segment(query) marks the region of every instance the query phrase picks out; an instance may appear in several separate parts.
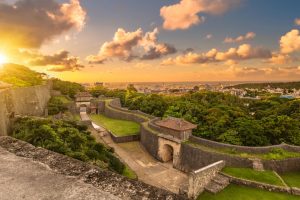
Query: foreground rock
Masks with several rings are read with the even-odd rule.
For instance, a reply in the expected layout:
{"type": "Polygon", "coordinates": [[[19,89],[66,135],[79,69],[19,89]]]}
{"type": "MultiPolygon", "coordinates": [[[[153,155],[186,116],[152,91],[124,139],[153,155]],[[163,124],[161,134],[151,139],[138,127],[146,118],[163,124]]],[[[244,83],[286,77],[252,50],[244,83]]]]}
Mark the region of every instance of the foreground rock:
{"type": "Polygon", "coordinates": [[[99,199],[107,200],[128,199],[162,199],[177,200],[185,198],[161,189],[151,186],[139,181],[127,179],[127,178],[109,171],[103,170],[99,168],[57,153],[40,148],[37,148],[25,142],[14,139],[10,137],[0,137],[0,200],[21,199],[28,199],[32,200],[37,199],[99,199]]]}

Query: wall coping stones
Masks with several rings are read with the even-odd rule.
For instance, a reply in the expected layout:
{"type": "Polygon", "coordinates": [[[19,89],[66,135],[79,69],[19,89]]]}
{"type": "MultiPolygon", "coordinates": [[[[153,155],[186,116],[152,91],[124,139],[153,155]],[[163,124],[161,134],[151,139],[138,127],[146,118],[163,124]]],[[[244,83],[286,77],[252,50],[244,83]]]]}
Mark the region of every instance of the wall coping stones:
{"type": "Polygon", "coordinates": [[[225,161],[221,160],[221,161],[216,162],[206,166],[202,168],[191,172],[192,173],[196,174],[202,172],[202,171],[206,171],[208,169],[213,167],[222,165],[223,166],[222,169],[225,165],[225,161]]]}

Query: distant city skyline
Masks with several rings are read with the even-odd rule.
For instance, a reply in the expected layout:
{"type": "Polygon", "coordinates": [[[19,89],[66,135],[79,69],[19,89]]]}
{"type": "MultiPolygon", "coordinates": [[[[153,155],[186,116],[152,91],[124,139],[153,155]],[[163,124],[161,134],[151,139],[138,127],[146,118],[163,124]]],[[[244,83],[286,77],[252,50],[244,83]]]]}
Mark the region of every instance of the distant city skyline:
{"type": "Polygon", "coordinates": [[[252,81],[256,82],[269,81],[295,81],[300,79],[300,15],[299,11],[300,1],[292,0],[187,0],[129,0],[125,1],[119,0],[88,1],[71,0],[1,0],[0,4],[0,65],[7,62],[25,65],[33,69],[64,80],[92,83],[97,82],[196,82],[252,81]]]}

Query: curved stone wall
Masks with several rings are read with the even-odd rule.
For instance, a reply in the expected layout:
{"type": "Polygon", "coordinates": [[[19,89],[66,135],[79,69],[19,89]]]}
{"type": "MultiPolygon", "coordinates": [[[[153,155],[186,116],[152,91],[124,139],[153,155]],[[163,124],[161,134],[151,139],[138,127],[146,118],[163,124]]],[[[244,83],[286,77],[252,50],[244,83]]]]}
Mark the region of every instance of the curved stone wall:
{"type": "Polygon", "coordinates": [[[121,100],[117,99],[112,99],[114,100],[107,100],[105,103],[105,107],[104,111],[105,115],[111,118],[126,120],[134,121],[138,123],[140,123],[145,122],[149,120],[149,115],[146,114],[141,112],[128,110],[129,109],[122,108],[119,102],[121,100]]]}
{"type": "MultiPolygon", "coordinates": [[[[178,168],[183,171],[187,172],[198,169],[220,160],[224,160],[226,162],[226,166],[232,167],[251,168],[253,167],[253,160],[235,155],[211,151],[195,147],[189,144],[184,144],[184,142],[181,146],[180,163],[178,168]]],[[[300,171],[300,158],[287,158],[289,159],[275,160],[261,160],[265,170],[273,170],[280,173],[295,171],[300,171]]]]}
{"type": "Polygon", "coordinates": [[[252,168],[252,161],[246,158],[244,158],[237,156],[227,154],[223,154],[216,152],[205,151],[205,150],[194,147],[188,144],[183,143],[182,145],[181,143],[180,162],[180,170],[187,172],[193,171],[219,161],[223,159],[226,163],[226,166],[240,167],[247,168],[252,168]]]}
{"type": "Polygon", "coordinates": [[[146,122],[145,122],[141,124],[141,128],[140,141],[141,143],[145,148],[154,158],[158,159],[158,135],[154,132],[148,127],[148,123],[146,122]]]}
{"type": "Polygon", "coordinates": [[[282,160],[262,160],[263,165],[265,169],[269,170],[273,170],[279,173],[291,172],[296,171],[300,171],[300,159],[299,157],[297,158],[290,158],[282,160]]]}
{"type": "Polygon", "coordinates": [[[275,148],[281,148],[288,151],[296,152],[300,152],[300,146],[296,146],[285,144],[276,145],[260,147],[254,147],[242,146],[227,144],[213,141],[197,137],[193,136],[191,136],[190,139],[190,141],[212,148],[223,149],[221,148],[231,149],[235,150],[239,152],[252,153],[260,154],[265,153],[267,153],[271,151],[275,148]]]}

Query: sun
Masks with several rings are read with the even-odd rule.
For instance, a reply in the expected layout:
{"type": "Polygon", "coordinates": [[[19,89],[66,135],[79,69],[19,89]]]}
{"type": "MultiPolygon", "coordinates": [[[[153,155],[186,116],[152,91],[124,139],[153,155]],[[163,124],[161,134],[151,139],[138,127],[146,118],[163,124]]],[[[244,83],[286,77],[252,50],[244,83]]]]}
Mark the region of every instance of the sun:
{"type": "Polygon", "coordinates": [[[2,65],[6,63],[7,62],[7,58],[4,54],[0,54],[0,65],[2,65]]]}

